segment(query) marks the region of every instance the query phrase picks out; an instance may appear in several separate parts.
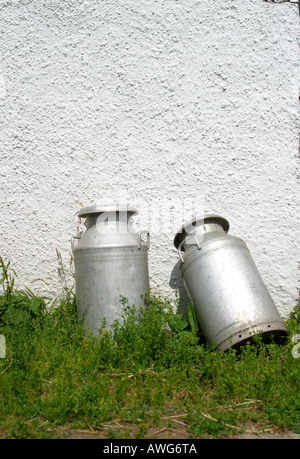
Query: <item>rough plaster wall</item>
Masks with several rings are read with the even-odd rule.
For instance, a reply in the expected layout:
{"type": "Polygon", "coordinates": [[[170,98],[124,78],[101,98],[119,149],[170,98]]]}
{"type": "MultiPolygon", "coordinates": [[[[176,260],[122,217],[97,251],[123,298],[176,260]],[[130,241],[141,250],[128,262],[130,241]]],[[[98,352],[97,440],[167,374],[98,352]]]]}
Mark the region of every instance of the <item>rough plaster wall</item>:
{"type": "Polygon", "coordinates": [[[18,274],[18,285],[51,295],[59,294],[56,249],[62,253],[67,272],[70,259],[70,237],[76,232],[78,200],[87,206],[97,200],[122,199],[138,206],[140,212],[135,220],[138,228],[151,230],[151,248],[149,254],[150,280],[153,293],[174,297],[175,289],[182,290],[178,273],[178,257],[173,245],[174,233],[182,221],[203,210],[219,213],[230,220],[230,232],[246,241],[269,290],[281,314],[285,315],[294,307],[298,295],[299,187],[297,176],[299,169],[298,144],[299,113],[298,100],[299,52],[298,48],[299,20],[297,5],[291,3],[273,4],[258,0],[180,0],[102,0],[0,0],[0,19],[1,59],[0,72],[1,174],[0,195],[1,201],[0,254],[11,261],[18,274]]]}

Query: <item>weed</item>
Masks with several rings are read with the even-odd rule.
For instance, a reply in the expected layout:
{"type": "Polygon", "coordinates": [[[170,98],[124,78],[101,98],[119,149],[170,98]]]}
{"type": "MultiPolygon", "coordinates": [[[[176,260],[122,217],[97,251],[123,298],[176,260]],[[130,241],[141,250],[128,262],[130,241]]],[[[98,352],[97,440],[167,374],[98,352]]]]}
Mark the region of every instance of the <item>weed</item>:
{"type": "Polygon", "coordinates": [[[8,261],[6,265],[2,257],[0,255],[0,267],[2,271],[2,276],[0,280],[0,286],[2,283],[5,299],[9,301],[13,293],[14,283],[14,275],[16,275],[15,271],[14,270],[9,268],[10,266],[10,261],[8,261]]]}
{"type": "Polygon", "coordinates": [[[161,366],[164,367],[184,365],[188,363],[191,364],[199,359],[201,352],[201,348],[197,346],[197,337],[195,332],[186,331],[188,325],[181,314],[174,314],[172,306],[170,302],[159,297],[146,298],[148,305],[146,309],[141,308],[137,311],[135,307],[129,305],[125,297],[121,299],[123,306],[123,313],[120,321],[116,321],[112,327],[114,340],[119,349],[123,349],[122,357],[126,359],[134,359],[135,365],[149,366],[151,364],[157,368],[161,366]]]}

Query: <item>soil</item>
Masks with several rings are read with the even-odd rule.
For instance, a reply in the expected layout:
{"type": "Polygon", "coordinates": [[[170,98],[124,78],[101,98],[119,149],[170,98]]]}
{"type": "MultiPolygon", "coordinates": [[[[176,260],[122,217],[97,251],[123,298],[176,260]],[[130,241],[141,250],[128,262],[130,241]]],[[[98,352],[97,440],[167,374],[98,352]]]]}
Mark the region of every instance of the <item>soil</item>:
{"type": "MultiPolygon", "coordinates": [[[[239,433],[226,437],[226,439],[300,439],[300,435],[291,431],[280,431],[276,429],[272,430],[271,429],[261,430],[254,425],[244,426],[245,432],[239,433]]],[[[190,433],[188,432],[184,426],[179,425],[175,426],[162,428],[158,427],[151,427],[143,438],[148,439],[175,440],[191,439],[190,433]]],[[[67,439],[86,439],[107,440],[112,438],[106,431],[100,432],[89,430],[79,430],[62,428],[58,428],[55,432],[60,438],[67,439]]],[[[130,426],[130,435],[120,436],[120,429],[127,430],[127,426],[115,426],[118,427],[118,438],[128,438],[135,439],[135,430],[138,431],[130,426]]],[[[4,429],[0,429],[0,439],[5,439],[6,437],[4,429]]],[[[111,433],[113,430],[112,425],[111,427],[111,433]]]]}
{"type": "MultiPolygon", "coordinates": [[[[225,438],[228,439],[300,439],[300,435],[291,431],[281,431],[274,429],[275,430],[268,429],[264,431],[257,428],[257,426],[252,426],[248,425],[245,429],[247,431],[235,435],[231,435],[225,438]]],[[[171,428],[164,428],[154,427],[148,430],[148,431],[144,438],[147,439],[162,439],[166,440],[179,439],[191,439],[191,434],[182,426],[178,425],[171,428]]],[[[65,430],[64,433],[65,438],[70,439],[110,439],[106,433],[72,430],[65,430]]],[[[130,438],[136,438],[133,431],[130,438]]]]}

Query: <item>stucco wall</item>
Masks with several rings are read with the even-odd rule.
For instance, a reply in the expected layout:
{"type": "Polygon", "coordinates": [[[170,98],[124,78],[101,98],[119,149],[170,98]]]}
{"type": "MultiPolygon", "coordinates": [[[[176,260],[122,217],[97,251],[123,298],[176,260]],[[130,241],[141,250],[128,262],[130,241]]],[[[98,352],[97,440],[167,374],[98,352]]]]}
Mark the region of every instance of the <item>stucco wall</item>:
{"type": "Polygon", "coordinates": [[[63,256],[67,272],[70,259],[70,238],[76,231],[78,202],[88,206],[95,201],[122,200],[138,206],[140,213],[135,220],[139,229],[150,229],[151,247],[149,254],[150,281],[153,293],[174,297],[175,288],[181,290],[173,239],[176,229],[195,212],[218,212],[230,221],[232,234],[242,237],[247,243],[269,290],[281,314],[286,315],[296,303],[299,284],[299,183],[296,178],[299,173],[299,52],[298,48],[299,26],[298,6],[292,3],[273,4],[260,0],[150,0],[0,0],[0,119],[1,185],[0,254],[11,261],[18,274],[17,284],[51,296],[59,293],[56,247],[63,256]]]}

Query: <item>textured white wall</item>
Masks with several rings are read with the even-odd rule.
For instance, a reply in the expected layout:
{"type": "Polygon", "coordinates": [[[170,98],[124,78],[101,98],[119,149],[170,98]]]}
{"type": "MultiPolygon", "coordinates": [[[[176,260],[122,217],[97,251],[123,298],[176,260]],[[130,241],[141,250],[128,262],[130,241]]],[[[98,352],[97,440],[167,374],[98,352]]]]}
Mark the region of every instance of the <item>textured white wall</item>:
{"type": "Polygon", "coordinates": [[[78,201],[88,206],[97,200],[124,199],[138,206],[137,228],[151,230],[151,248],[149,254],[152,293],[174,297],[174,288],[181,289],[177,269],[177,254],[173,247],[174,233],[183,220],[190,219],[194,210],[216,212],[229,219],[232,234],[242,237],[247,243],[269,290],[281,314],[285,315],[294,307],[298,295],[299,187],[299,158],[298,154],[299,132],[299,18],[297,5],[292,3],[273,4],[260,0],[118,0],[0,0],[0,63],[1,185],[0,255],[11,261],[18,274],[18,285],[51,295],[59,293],[58,286],[56,248],[61,252],[67,268],[70,258],[70,237],[76,232],[78,201]]]}

